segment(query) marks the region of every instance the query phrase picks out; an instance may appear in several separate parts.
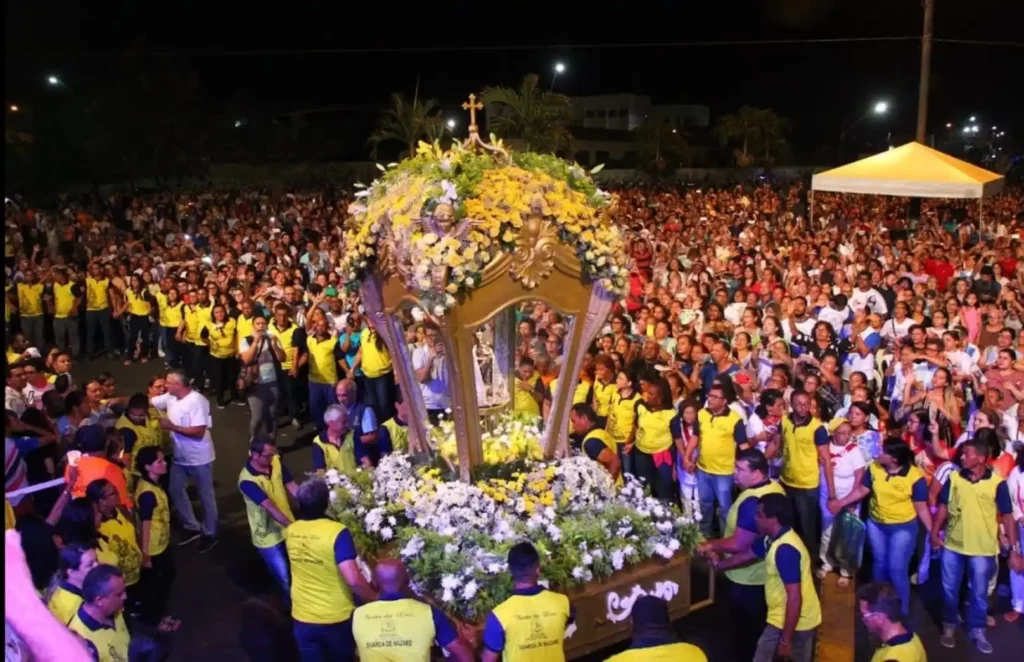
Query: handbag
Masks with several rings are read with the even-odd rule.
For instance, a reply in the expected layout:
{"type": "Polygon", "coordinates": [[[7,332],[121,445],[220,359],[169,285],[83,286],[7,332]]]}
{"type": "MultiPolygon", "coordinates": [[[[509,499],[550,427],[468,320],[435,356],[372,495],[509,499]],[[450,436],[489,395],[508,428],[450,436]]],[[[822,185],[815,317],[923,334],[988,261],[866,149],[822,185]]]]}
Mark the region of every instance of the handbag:
{"type": "Polygon", "coordinates": [[[864,523],[856,514],[844,509],[835,516],[829,548],[829,555],[837,561],[840,567],[848,570],[853,574],[859,569],[862,562],[863,547],[866,535],[866,528],[864,523]]]}

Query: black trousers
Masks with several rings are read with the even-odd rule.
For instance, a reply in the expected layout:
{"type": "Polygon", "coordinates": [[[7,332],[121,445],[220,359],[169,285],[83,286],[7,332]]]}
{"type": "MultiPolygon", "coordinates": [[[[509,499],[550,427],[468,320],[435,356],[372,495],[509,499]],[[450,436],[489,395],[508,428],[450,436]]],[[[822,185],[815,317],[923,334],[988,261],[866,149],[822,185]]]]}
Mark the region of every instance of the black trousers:
{"type": "Polygon", "coordinates": [[[141,568],[141,574],[138,593],[141,605],[141,615],[143,620],[147,625],[156,626],[166,613],[166,608],[171,589],[176,575],[176,571],[171,556],[171,551],[169,547],[163,552],[150,558],[152,568],[141,568]]]}
{"type": "Polygon", "coordinates": [[[129,337],[126,344],[127,359],[132,359],[135,353],[136,342],[139,346],[138,356],[141,358],[148,358],[150,341],[150,323],[147,316],[129,315],[129,337]]]}
{"type": "Polygon", "coordinates": [[[186,369],[193,382],[194,389],[202,391],[205,386],[205,378],[207,375],[207,358],[209,354],[209,348],[191,343],[187,343],[187,358],[186,369]]]}
{"type": "Polygon", "coordinates": [[[757,643],[766,622],[767,610],[764,585],[745,585],[736,583],[726,578],[726,597],[733,626],[735,660],[752,660],[757,647],[757,643]]]}
{"type": "Polygon", "coordinates": [[[225,406],[230,402],[235,389],[235,383],[239,370],[235,365],[234,357],[220,358],[210,355],[208,359],[208,373],[216,402],[220,406],[225,406]]]}

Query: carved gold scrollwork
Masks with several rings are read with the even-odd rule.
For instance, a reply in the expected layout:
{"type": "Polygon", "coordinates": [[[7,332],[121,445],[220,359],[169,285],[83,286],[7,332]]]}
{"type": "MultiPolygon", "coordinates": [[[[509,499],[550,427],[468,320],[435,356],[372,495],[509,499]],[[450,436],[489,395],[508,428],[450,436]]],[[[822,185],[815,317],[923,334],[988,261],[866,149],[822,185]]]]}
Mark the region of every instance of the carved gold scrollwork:
{"type": "Polygon", "coordinates": [[[512,279],[520,283],[529,290],[535,288],[540,280],[550,275],[554,265],[555,250],[559,242],[558,231],[554,224],[537,216],[531,216],[523,225],[516,243],[516,249],[509,272],[512,279]]]}

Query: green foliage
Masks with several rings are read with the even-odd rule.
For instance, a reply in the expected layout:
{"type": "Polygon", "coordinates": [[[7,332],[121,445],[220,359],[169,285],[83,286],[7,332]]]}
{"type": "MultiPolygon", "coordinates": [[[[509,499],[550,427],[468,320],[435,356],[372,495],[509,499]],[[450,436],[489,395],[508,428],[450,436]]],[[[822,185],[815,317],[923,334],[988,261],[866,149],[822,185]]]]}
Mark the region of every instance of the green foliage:
{"type": "Polygon", "coordinates": [[[440,113],[437,109],[438,103],[436,99],[421,101],[416,96],[411,102],[402,93],[394,93],[390,96],[391,106],[381,113],[377,128],[369,139],[373,158],[377,158],[379,145],[384,142],[395,141],[403,143],[410,157],[414,155],[417,142],[427,136],[429,132],[434,132],[441,121],[440,113]]]}
{"type": "Polygon", "coordinates": [[[488,87],[483,91],[481,98],[486,107],[490,107],[488,114],[488,123],[495,133],[505,138],[518,138],[526,142],[526,151],[552,153],[571,150],[572,137],[569,127],[573,118],[572,102],[567,96],[542,89],[537,74],[531,74],[524,77],[517,89],[505,87],[488,87]]]}
{"type": "Polygon", "coordinates": [[[783,135],[788,129],[788,122],[770,109],[761,109],[743,105],[736,113],[720,117],[716,125],[714,132],[722,145],[734,145],[738,143],[741,147],[734,151],[737,164],[742,167],[752,165],[755,159],[755,153],[760,153],[762,161],[771,163],[771,150],[777,147],[783,135]]]}

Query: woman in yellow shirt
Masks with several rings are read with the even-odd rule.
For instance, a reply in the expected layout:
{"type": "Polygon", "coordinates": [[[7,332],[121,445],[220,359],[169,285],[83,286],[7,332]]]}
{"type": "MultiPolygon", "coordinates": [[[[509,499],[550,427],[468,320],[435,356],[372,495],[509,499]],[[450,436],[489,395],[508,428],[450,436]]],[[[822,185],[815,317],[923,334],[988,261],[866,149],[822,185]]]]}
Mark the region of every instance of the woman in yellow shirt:
{"type": "Polygon", "coordinates": [[[128,287],[125,291],[121,310],[127,313],[129,334],[126,346],[126,356],[125,365],[130,365],[137,360],[144,364],[148,361],[149,353],[150,324],[149,317],[153,309],[154,302],[151,294],[143,286],[141,279],[135,275],[129,277],[128,287]]]}
{"type": "Polygon", "coordinates": [[[65,546],[60,550],[58,558],[58,569],[51,584],[46,591],[46,600],[49,611],[63,624],[67,625],[83,602],[82,585],[89,571],[98,564],[96,549],[82,542],[77,542],[65,546]]]}
{"type": "Polygon", "coordinates": [[[239,370],[235,357],[236,339],[236,321],[228,316],[226,308],[220,304],[213,306],[211,322],[201,332],[209,347],[208,370],[218,408],[223,410],[231,399],[234,389],[235,378],[239,370]]]}
{"type": "Polygon", "coordinates": [[[170,287],[166,293],[160,292],[154,295],[158,305],[160,332],[163,334],[166,363],[172,368],[182,367],[182,348],[177,338],[177,332],[183,321],[184,309],[184,304],[180,299],[179,291],[174,287],[170,287]]]}

